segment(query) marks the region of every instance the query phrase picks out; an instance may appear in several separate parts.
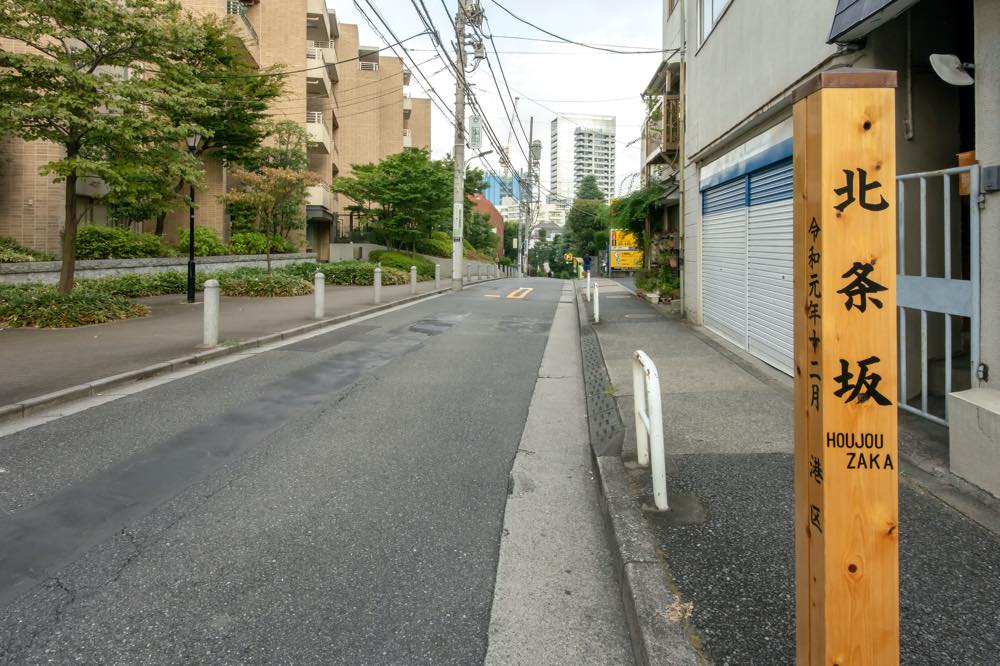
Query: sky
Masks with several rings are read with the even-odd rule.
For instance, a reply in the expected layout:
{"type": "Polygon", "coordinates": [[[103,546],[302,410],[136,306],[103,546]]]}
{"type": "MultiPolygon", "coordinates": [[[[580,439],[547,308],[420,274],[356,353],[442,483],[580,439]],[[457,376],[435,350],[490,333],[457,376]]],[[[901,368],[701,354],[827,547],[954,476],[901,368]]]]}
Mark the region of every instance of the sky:
{"type": "MultiPolygon", "coordinates": [[[[541,184],[548,186],[549,124],[557,112],[614,115],[617,119],[616,181],[621,194],[637,187],[640,155],[638,139],[645,108],[639,96],[653,75],[662,57],[657,53],[619,55],[563,43],[509,39],[514,36],[549,41],[553,38],[513,18],[491,0],[480,0],[486,19],[482,31],[493,35],[499,55],[499,67],[489,41],[485,44],[504,97],[500,97],[485,61],[468,79],[502,145],[507,142],[511,126],[500,100],[511,105],[500,71],[502,67],[514,96],[521,98],[517,108],[524,132],[515,128],[509,144],[514,168],[525,168],[530,117],[534,117],[534,137],[542,140],[541,184]]],[[[655,50],[661,48],[662,0],[499,0],[511,12],[547,30],[576,41],[593,44],[625,46],[634,50],[655,50]]],[[[444,69],[444,63],[435,57],[429,35],[406,41],[407,49],[449,109],[455,105],[455,79],[444,69]]],[[[424,30],[412,0],[370,0],[400,41],[424,30]]],[[[326,0],[341,22],[358,24],[362,43],[367,46],[386,45],[350,0],[326,0]]],[[[449,118],[438,108],[432,110],[432,155],[437,159],[453,152],[454,134],[449,118]]],[[[449,46],[454,37],[452,22],[457,0],[423,0],[442,38],[449,46]]],[[[409,92],[415,96],[424,96],[424,78],[415,70],[409,92]]],[[[390,42],[394,42],[365,0],[356,0],[390,42]]],[[[495,153],[484,158],[500,173],[499,156],[495,153]]]]}

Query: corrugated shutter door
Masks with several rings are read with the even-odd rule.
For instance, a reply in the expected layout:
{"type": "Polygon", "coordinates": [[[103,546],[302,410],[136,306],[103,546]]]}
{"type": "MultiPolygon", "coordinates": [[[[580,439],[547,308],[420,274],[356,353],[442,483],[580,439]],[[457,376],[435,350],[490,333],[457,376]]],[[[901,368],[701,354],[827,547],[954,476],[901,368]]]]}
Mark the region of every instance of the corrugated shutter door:
{"type": "Polygon", "coordinates": [[[748,307],[747,336],[751,353],[788,374],[792,374],[793,364],[793,239],[792,168],[790,161],[750,175],[750,205],[748,213],[748,307]]]}
{"type": "Polygon", "coordinates": [[[703,318],[706,326],[742,348],[747,349],[747,259],[746,234],[747,228],[746,177],[703,191],[702,250],[702,298],[703,318]]]}

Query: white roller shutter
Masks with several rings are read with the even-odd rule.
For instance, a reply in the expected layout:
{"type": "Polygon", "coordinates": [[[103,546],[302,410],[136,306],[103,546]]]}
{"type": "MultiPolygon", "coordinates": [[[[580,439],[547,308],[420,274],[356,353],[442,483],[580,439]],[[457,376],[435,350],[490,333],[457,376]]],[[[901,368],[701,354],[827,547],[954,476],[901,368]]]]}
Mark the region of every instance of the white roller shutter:
{"type": "Polygon", "coordinates": [[[787,162],[750,175],[747,248],[748,258],[747,277],[748,281],[747,336],[751,353],[788,374],[793,374],[793,242],[792,165],[787,162]]]}
{"type": "Polygon", "coordinates": [[[704,322],[707,327],[744,349],[747,349],[747,237],[746,178],[742,177],[703,192],[702,243],[702,305],[704,322]]]}

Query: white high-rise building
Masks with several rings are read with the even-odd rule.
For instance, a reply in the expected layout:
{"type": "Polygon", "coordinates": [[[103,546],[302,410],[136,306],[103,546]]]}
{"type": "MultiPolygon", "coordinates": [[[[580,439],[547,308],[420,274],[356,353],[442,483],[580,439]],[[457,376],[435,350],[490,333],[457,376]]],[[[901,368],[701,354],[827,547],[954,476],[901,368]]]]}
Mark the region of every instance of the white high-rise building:
{"type": "Polygon", "coordinates": [[[615,192],[615,153],[616,121],[615,116],[558,114],[551,124],[551,138],[550,201],[561,200],[568,203],[573,200],[581,180],[587,175],[594,175],[601,189],[609,199],[615,192]]]}

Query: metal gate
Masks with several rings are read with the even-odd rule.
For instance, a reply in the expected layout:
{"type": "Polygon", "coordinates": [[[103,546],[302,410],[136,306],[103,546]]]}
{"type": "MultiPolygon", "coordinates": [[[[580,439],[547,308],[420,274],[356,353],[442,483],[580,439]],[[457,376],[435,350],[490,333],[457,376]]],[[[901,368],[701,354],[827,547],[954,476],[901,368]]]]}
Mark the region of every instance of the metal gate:
{"type": "Polygon", "coordinates": [[[898,250],[897,298],[899,321],[899,407],[943,425],[948,425],[947,395],[954,389],[955,358],[954,329],[957,321],[960,335],[958,350],[960,359],[968,352],[969,384],[977,377],[980,365],[980,171],[977,165],[898,176],[897,234],[898,250]],[[932,347],[941,347],[943,354],[932,362],[937,366],[943,365],[944,404],[932,409],[930,387],[932,347]],[[908,364],[920,367],[919,405],[909,405],[908,364]],[[919,319],[919,355],[908,356],[908,319],[919,319]],[[943,321],[943,340],[929,338],[928,317],[943,321]],[[907,246],[907,228],[918,233],[919,245],[907,246]],[[940,237],[928,240],[928,223],[940,226],[940,237]],[[919,262],[907,262],[907,251],[914,255],[919,247],[919,262]],[[953,218],[956,211],[959,215],[958,226],[953,218]],[[954,242],[957,230],[959,242],[957,249],[954,242]],[[965,232],[966,219],[968,226],[967,239],[965,232]],[[919,263],[911,269],[908,263],[919,263]],[[963,194],[967,186],[968,198],[963,194]]]}

